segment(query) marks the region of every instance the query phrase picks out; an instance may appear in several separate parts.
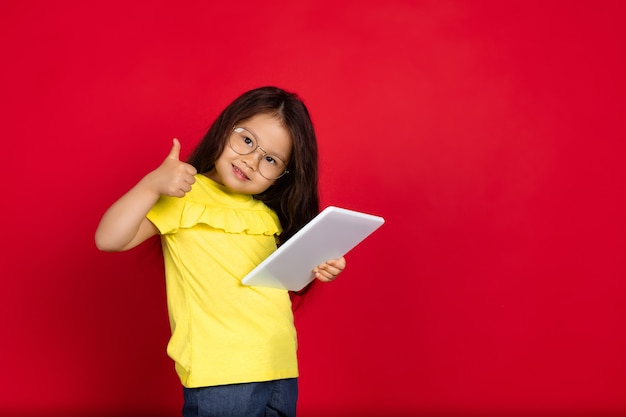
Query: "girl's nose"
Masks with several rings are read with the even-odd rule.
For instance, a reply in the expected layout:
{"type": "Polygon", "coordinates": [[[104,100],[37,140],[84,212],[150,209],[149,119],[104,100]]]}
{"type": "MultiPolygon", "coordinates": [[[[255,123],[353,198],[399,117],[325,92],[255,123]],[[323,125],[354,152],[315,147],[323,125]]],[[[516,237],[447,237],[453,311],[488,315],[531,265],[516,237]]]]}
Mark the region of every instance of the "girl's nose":
{"type": "Polygon", "coordinates": [[[258,168],[258,164],[259,166],[260,159],[256,151],[249,154],[243,156],[243,161],[246,165],[247,166],[255,172],[258,168]]]}

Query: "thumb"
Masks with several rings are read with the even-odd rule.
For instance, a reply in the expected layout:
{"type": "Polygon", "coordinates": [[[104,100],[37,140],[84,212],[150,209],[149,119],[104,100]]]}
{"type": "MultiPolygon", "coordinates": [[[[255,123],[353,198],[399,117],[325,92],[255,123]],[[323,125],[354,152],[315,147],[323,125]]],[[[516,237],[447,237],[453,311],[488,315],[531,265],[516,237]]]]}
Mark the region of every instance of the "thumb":
{"type": "Polygon", "coordinates": [[[167,157],[167,159],[171,159],[180,160],[180,155],[181,145],[178,139],[174,138],[173,139],[173,145],[167,157]]]}

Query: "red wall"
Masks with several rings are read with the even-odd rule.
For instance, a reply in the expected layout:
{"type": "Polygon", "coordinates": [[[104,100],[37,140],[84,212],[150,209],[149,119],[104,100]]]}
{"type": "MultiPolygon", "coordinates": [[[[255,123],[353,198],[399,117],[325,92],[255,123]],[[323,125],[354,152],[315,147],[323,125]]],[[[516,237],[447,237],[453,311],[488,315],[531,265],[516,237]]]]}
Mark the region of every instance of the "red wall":
{"type": "Polygon", "coordinates": [[[155,241],[123,255],[99,253],[93,245],[93,232],[105,207],[166,156],[173,136],[180,137],[186,155],[218,112],[236,95],[252,87],[273,83],[299,92],[311,110],[320,139],[322,205],[338,205],[384,216],[387,224],[348,255],[349,267],[338,282],[322,287],[299,312],[302,416],[461,415],[626,415],[626,295],[624,163],[625,11],[624,2],[502,1],[316,1],[222,2],[47,2],[11,0],[0,4],[0,87],[3,146],[1,214],[4,220],[0,302],[2,325],[0,413],[79,415],[177,415],[181,404],[180,387],[165,351],[168,329],[162,273],[155,241]]]}

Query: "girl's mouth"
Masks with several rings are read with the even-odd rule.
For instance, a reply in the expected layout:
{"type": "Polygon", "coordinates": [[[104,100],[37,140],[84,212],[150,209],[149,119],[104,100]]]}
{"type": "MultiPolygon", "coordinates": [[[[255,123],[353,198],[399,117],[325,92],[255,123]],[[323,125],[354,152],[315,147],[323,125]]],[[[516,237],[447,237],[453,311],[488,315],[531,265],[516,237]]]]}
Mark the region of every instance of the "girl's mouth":
{"type": "Polygon", "coordinates": [[[233,171],[233,172],[235,175],[236,176],[242,180],[249,180],[249,179],[245,173],[235,165],[232,165],[233,171]]]}

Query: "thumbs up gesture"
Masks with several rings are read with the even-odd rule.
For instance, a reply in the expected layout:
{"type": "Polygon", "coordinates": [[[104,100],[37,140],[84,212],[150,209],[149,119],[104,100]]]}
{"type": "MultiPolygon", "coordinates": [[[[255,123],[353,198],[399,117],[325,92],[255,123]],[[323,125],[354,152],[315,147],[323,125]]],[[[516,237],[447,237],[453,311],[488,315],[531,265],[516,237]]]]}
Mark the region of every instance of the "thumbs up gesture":
{"type": "Polygon", "coordinates": [[[164,195],[178,197],[183,197],[187,192],[191,190],[191,185],[196,182],[194,176],[197,172],[193,166],[180,160],[181,143],[174,137],[172,148],[167,156],[160,166],[149,174],[150,182],[154,188],[160,195],[164,195]]]}

